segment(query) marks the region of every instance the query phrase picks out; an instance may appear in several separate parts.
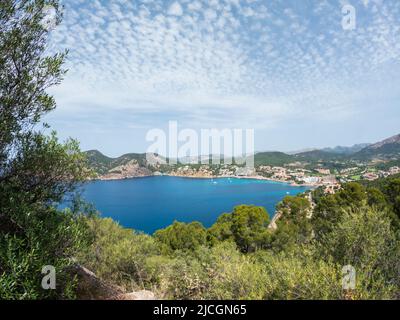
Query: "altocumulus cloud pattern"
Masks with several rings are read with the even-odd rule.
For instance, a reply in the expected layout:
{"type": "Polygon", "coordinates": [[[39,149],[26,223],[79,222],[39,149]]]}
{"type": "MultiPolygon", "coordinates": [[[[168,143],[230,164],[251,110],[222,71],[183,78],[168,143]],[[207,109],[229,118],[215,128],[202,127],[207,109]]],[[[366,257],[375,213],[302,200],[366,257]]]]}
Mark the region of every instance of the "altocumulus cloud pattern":
{"type": "Polygon", "coordinates": [[[232,127],[250,125],[254,127],[274,126],[290,119],[343,119],[368,111],[374,112],[374,108],[393,109],[392,100],[399,97],[400,17],[400,1],[394,0],[315,1],[199,0],[166,1],[162,0],[137,1],[119,0],[100,1],[66,0],[63,24],[52,34],[52,46],[57,49],[70,48],[68,64],[70,71],[64,84],[55,91],[62,115],[71,117],[79,110],[92,117],[101,117],[97,114],[101,109],[103,116],[116,110],[124,110],[126,117],[131,111],[135,121],[144,127],[154,125],[154,113],[158,114],[158,120],[175,119],[193,127],[209,124],[232,127]],[[357,23],[355,30],[342,30],[342,6],[350,3],[356,10],[357,23]]]}

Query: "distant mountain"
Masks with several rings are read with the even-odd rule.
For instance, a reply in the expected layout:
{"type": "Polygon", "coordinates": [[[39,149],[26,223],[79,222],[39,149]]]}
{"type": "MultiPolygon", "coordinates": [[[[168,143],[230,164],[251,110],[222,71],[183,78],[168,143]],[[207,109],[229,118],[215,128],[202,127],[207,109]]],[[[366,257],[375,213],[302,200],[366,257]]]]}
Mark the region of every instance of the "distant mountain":
{"type": "Polygon", "coordinates": [[[321,150],[314,150],[312,151],[300,153],[295,155],[297,161],[317,161],[321,160],[324,161],[337,160],[341,159],[345,156],[344,155],[339,153],[334,153],[321,150]]]}
{"type": "Polygon", "coordinates": [[[371,144],[367,143],[362,143],[360,144],[356,144],[350,147],[344,146],[329,147],[320,149],[316,148],[307,148],[299,150],[287,152],[285,152],[289,155],[299,155],[304,158],[308,155],[312,158],[316,158],[320,157],[324,158],[329,157],[328,153],[331,154],[335,154],[348,155],[353,154],[360,151],[371,144]]]}
{"type": "Polygon", "coordinates": [[[388,145],[400,145],[400,134],[398,134],[382,141],[376,143],[369,146],[368,149],[378,149],[388,145]]]}
{"type": "Polygon", "coordinates": [[[320,149],[314,148],[304,148],[306,149],[302,149],[293,151],[285,152],[286,154],[291,155],[295,155],[308,152],[319,150],[320,149]]]}
{"type": "Polygon", "coordinates": [[[400,134],[398,134],[389,138],[376,143],[370,145],[360,151],[351,156],[357,159],[382,159],[386,160],[400,157],[400,134]]]}
{"type": "MultiPolygon", "coordinates": [[[[374,159],[391,160],[400,160],[400,134],[373,144],[359,144],[349,147],[338,146],[334,148],[314,149],[305,150],[289,154],[275,151],[263,152],[257,152],[254,157],[254,161],[256,166],[262,165],[281,166],[296,162],[314,162],[323,161],[327,162],[332,161],[345,161],[352,160],[369,161],[374,159]]],[[[117,158],[111,158],[104,155],[97,150],[91,150],[86,152],[90,166],[100,175],[106,174],[111,170],[128,164],[134,161],[138,166],[156,171],[151,165],[155,163],[163,164],[167,163],[167,159],[161,156],[155,154],[151,155],[149,163],[146,154],[130,153],[117,158]]],[[[181,163],[190,163],[195,164],[200,160],[211,159],[216,156],[210,155],[209,156],[193,157],[185,157],[181,159],[181,163]]],[[[225,158],[221,154],[220,159],[225,158]]]]}
{"type": "Polygon", "coordinates": [[[348,155],[356,153],[367,147],[371,145],[372,144],[366,143],[362,143],[360,144],[356,144],[350,147],[343,146],[339,146],[332,148],[327,148],[321,149],[322,151],[331,153],[342,154],[348,155]]]}
{"type": "Polygon", "coordinates": [[[400,158],[400,134],[373,144],[358,144],[348,147],[339,146],[334,148],[327,148],[301,153],[295,155],[299,160],[301,159],[305,161],[316,161],[320,160],[324,161],[347,160],[352,160],[369,161],[373,159],[389,160],[400,158]]]}
{"type": "Polygon", "coordinates": [[[299,161],[325,161],[348,160],[354,159],[355,160],[368,161],[374,159],[379,159],[386,160],[400,157],[400,134],[374,144],[363,143],[354,145],[350,147],[339,146],[332,148],[326,148],[298,153],[294,155],[299,161]]]}

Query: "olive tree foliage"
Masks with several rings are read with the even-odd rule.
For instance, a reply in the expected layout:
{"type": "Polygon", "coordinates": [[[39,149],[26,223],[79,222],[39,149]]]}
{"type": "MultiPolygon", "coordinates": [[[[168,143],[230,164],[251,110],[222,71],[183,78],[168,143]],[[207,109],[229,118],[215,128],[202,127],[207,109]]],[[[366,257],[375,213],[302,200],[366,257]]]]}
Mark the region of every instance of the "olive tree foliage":
{"type": "Polygon", "coordinates": [[[0,2],[0,163],[2,168],[18,150],[19,144],[24,135],[30,132],[33,126],[38,123],[44,114],[54,109],[56,105],[54,98],[47,93],[47,89],[60,83],[66,71],[62,67],[66,53],[61,53],[50,56],[45,54],[49,32],[43,22],[46,14],[45,10],[46,6],[51,6],[57,11],[56,22],[60,22],[61,17],[58,1],[30,0],[5,0],[0,2]]]}
{"type": "Polygon", "coordinates": [[[353,266],[357,273],[357,289],[354,294],[354,298],[361,299],[392,299],[398,297],[399,293],[400,265],[400,245],[399,236],[395,231],[391,223],[390,215],[386,212],[375,208],[364,206],[364,207],[348,209],[341,212],[341,219],[332,231],[323,235],[316,244],[316,256],[321,260],[331,256],[332,261],[342,266],[349,265],[353,266]]]}
{"type": "Polygon", "coordinates": [[[42,117],[56,107],[55,99],[46,92],[51,87],[57,85],[61,82],[66,71],[62,67],[66,53],[47,55],[47,45],[50,32],[43,23],[47,7],[52,6],[56,12],[55,21],[57,25],[61,20],[61,9],[58,1],[34,0],[1,0],[0,5],[0,298],[17,299],[57,298],[71,296],[73,292],[73,280],[66,272],[72,257],[84,238],[85,229],[80,217],[73,212],[61,212],[54,207],[66,196],[76,190],[77,185],[89,175],[84,158],[76,141],[69,140],[63,144],[58,141],[55,133],[48,137],[44,135],[37,129],[41,122],[42,117]],[[57,290],[44,291],[41,287],[41,270],[44,265],[53,265],[57,271],[57,290]]]}

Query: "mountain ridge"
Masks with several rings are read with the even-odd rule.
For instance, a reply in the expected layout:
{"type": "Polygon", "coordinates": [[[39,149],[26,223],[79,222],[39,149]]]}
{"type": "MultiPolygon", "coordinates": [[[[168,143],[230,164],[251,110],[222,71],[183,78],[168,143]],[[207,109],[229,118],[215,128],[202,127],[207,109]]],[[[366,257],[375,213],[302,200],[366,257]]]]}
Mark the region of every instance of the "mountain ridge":
{"type": "MultiPolygon", "coordinates": [[[[368,143],[356,144],[350,147],[337,146],[333,148],[309,149],[306,151],[294,154],[277,151],[256,152],[254,162],[256,166],[263,165],[279,166],[302,161],[308,162],[329,161],[337,161],[360,160],[369,161],[375,159],[390,160],[394,158],[400,158],[400,134],[398,134],[378,142],[371,144],[368,143]]],[[[127,153],[115,158],[108,157],[99,151],[94,149],[85,152],[88,158],[89,164],[98,174],[105,174],[114,169],[127,164],[135,160],[139,166],[149,168],[154,162],[150,163],[147,160],[148,153],[127,153]]],[[[159,155],[153,154],[156,163],[166,164],[168,159],[159,155]]],[[[203,159],[208,156],[200,156],[198,157],[192,157],[203,159]]],[[[187,164],[182,158],[180,164],[187,164]]]]}
{"type": "Polygon", "coordinates": [[[365,148],[354,154],[354,158],[359,159],[379,159],[388,160],[400,157],[400,134],[398,134],[383,140],[370,145],[365,148]]]}

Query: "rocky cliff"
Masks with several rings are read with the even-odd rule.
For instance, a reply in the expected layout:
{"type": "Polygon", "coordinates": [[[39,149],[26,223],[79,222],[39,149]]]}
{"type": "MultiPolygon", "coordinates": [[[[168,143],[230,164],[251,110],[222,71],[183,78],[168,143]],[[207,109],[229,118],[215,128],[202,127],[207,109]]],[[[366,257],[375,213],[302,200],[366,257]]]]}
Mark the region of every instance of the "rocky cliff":
{"type": "Polygon", "coordinates": [[[102,180],[112,180],[127,179],[131,178],[140,177],[152,176],[153,172],[146,167],[140,166],[140,165],[137,160],[134,159],[123,165],[118,166],[110,170],[106,173],[105,174],[100,176],[101,181],[102,180]]]}

